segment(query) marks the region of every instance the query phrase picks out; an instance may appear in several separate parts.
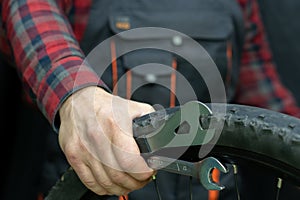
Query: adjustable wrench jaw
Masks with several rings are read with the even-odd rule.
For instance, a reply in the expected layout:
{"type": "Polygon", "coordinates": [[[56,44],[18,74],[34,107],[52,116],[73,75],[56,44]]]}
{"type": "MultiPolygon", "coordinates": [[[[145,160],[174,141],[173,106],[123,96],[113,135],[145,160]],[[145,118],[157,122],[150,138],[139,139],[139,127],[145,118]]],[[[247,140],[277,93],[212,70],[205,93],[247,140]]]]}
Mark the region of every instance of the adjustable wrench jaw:
{"type": "Polygon", "coordinates": [[[208,190],[222,190],[226,187],[221,185],[213,181],[212,176],[212,171],[213,169],[217,169],[221,172],[226,173],[228,172],[228,170],[220,161],[213,157],[209,157],[200,161],[198,172],[199,172],[199,179],[202,185],[208,190]]]}
{"type": "Polygon", "coordinates": [[[205,189],[210,190],[223,190],[225,187],[213,181],[212,176],[211,174],[213,169],[217,169],[223,173],[227,173],[228,171],[226,167],[214,157],[208,157],[198,162],[190,162],[159,156],[153,156],[149,158],[148,157],[147,162],[149,167],[156,170],[161,170],[166,171],[177,174],[194,177],[198,179],[205,189]]]}

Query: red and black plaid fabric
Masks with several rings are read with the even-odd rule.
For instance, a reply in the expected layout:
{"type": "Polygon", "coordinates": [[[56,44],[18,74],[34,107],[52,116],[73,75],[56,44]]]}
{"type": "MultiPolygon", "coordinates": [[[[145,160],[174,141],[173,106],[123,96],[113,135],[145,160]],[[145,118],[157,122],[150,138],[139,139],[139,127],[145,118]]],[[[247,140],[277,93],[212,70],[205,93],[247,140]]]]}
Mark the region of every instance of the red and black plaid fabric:
{"type": "MultiPolygon", "coordinates": [[[[2,27],[0,27],[0,51],[4,53],[8,59],[13,57],[18,71],[22,76],[22,80],[26,89],[52,125],[53,124],[55,116],[62,102],[75,91],[88,85],[97,85],[105,87],[99,78],[88,66],[82,65],[84,59],[84,55],[80,48],[78,43],[82,38],[87,24],[91,0],[21,0],[17,1],[7,0],[0,0],[2,19],[2,27]],[[65,15],[72,16],[74,23],[70,23],[67,19],[65,15]]],[[[282,85],[278,76],[273,62],[271,53],[267,43],[263,25],[260,17],[258,5],[255,0],[238,0],[244,13],[246,32],[242,58],[239,87],[235,103],[252,105],[267,108],[299,117],[300,117],[300,111],[296,104],[294,99],[288,90],[282,85]]]]}

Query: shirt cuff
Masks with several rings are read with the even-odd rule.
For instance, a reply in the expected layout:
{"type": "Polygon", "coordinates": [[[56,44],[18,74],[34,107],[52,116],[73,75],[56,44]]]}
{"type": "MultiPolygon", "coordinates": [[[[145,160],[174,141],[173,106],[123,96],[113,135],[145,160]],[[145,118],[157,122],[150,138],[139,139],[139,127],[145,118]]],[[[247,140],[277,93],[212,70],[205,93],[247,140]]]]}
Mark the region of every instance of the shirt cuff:
{"type": "Polygon", "coordinates": [[[43,79],[40,85],[39,89],[37,93],[37,104],[40,109],[52,126],[54,131],[58,133],[60,122],[59,114],[58,112],[61,106],[66,99],[75,92],[85,87],[92,86],[98,86],[103,88],[108,91],[109,91],[108,87],[104,83],[99,77],[93,70],[90,66],[86,65],[82,58],[76,57],[67,57],[55,63],[52,68],[43,79]]]}

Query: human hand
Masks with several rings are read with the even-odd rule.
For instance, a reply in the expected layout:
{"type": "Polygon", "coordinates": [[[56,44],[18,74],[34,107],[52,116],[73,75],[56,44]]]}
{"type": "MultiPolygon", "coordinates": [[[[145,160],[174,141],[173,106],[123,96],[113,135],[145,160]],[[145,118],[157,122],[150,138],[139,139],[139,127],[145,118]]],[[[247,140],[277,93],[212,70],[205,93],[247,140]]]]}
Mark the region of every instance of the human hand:
{"type": "Polygon", "coordinates": [[[132,135],[132,120],[137,117],[155,110],[150,105],[121,98],[108,93],[101,88],[94,86],[82,89],[75,93],[64,102],[59,112],[61,120],[61,125],[59,131],[59,143],[69,162],[85,186],[94,192],[100,195],[122,195],[127,194],[131,191],[141,188],[148,183],[155,172],[149,168],[144,160],[140,155],[139,149],[132,135]]]}

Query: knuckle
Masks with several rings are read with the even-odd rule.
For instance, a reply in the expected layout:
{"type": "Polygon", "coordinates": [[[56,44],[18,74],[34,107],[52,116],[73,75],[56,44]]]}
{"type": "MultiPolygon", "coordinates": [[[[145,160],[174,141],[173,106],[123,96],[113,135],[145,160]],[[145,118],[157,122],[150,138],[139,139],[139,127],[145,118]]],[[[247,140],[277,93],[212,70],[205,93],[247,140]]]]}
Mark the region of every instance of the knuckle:
{"type": "Polygon", "coordinates": [[[105,195],[109,193],[93,179],[90,178],[86,176],[83,176],[82,179],[82,181],[87,188],[99,195],[105,195]]]}
{"type": "Polygon", "coordinates": [[[87,135],[90,140],[93,141],[97,140],[97,139],[99,136],[98,132],[100,131],[96,132],[98,131],[93,127],[91,128],[90,126],[87,130],[87,135]]]}
{"type": "Polygon", "coordinates": [[[144,173],[140,173],[136,176],[137,180],[142,181],[150,180],[148,179],[154,174],[150,172],[146,172],[144,173]]]}
{"type": "Polygon", "coordinates": [[[136,167],[137,163],[132,161],[132,159],[125,159],[123,156],[121,164],[123,169],[130,170],[130,171],[134,169],[136,167]]]}
{"type": "Polygon", "coordinates": [[[122,173],[112,173],[111,176],[112,181],[117,183],[121,183],[125,181],[126,181],[126,176],[122,173]]]}
{"type": "Polygon", "coordinates": [[[89,189],[99,195],[106,195],[111,194],[109,192],[100,186],[98,185],[91,185],[93,186],[86,185],[88,189],[89,189]]]}
{"type": "Polygon", "coordinates": [[[132,191],[133,190],[124,189],[120,189],[116,191],[115,194],[119,196],[128,194],[128,193],[132,191]]]}
{"type": "Polygon", "coordinates": [[[114,117],[110,117],[106,119],[107,126],[112,130],[115,130],[116,128],[116,123],[117,125],[116,120],[114,117]]]}
{"type": "Polygon", "coordinates": [[[137,190],[143,187],[145,184],[139,183],[133,183],[130,187],[131,190],[134,191],[132,190],[137,190]]]}
{"type": "Polygon", "coordinates": [[[114,186],[114,184],[111,180],[105,179],[107,180],[102,180],[101,183],[100,183],[103,188],[107,190],[111,190],[114,186]]]}
{"type": "Polygon", "coordinates": [[[83,182],[88,188],[93,189],[97,188],[97,184],[96,181],[91,180],[87,178],[83,178],[83,182]]]}
{"type": "Polygon", "coordinates": [[[99,195],[111,195],[111,193],[109,193],[105,190],[103,189],[99,189],[101,190],[95,190],[94,192],[98,194],[99,195]]]}
{"type": "Polygon", "coordinates": [[[71,147],[67,147],[65,150],[65,154],[69,161],[71,163],[76,165],[76,164],[80,163],[80,160],[78,154],[77,154],[75,149],[71,147]]]}
{"type": "Polygon", "coordinates": [[[123,195],[128,193],[133,190],[129,190],[122,187],[116,185],[112,186],[110,184],[110,186],[106,188],[106,187],[103,186],[103,187],[108,194],[109,194],[120,195],[118,196],[123,195]]]}
{"type": "Polygon", "coordinates": [[[89,189],[99,195],[106,195],[110,194],[107,189],[97,182],[97,180],[93,178],[94,177],[87,175],[89,174],[80,173],[80,177],[84,185],[89,189]]]}

